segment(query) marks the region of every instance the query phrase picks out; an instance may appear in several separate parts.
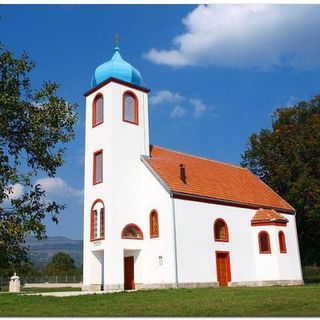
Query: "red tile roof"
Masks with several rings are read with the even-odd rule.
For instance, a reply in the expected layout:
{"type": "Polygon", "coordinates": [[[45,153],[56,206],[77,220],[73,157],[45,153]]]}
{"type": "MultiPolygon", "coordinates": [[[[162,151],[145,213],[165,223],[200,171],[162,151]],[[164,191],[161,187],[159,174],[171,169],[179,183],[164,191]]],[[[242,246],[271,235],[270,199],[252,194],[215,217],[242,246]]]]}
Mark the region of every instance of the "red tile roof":
{"type": "Polygon", "coordinates": [[[268,221],[276,220],[279,221],[287,221],[287,219],[281,214],[275,211],[276,210],[264,209],[260,208],[256,213],[252,219],[251,222],[268,221]]]}
{"type": "Polygon", "coordinates": [[[271,208],[294,212],[294,208],[290,206],[287,202],[260,180],[252,173],[248,169],[233,165],[223,163],[198,157],[154,146],[150,146],[150,158],[144,157],[147,163],[155,173],[173,193],[186,194],[192,196],[198,196],[231,203],[242,204],[247,206],[271,208]],[[180,164],[185,165],[186,175],[186,184],[180,178],[180,164]]]}

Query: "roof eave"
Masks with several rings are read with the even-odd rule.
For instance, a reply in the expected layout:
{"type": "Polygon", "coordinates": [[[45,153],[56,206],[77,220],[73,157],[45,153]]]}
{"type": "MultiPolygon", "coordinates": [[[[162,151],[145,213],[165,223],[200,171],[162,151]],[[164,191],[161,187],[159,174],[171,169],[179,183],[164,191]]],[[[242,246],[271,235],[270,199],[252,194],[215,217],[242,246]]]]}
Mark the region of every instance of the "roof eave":
{"type": "Polygon", "coordinates": [[[255,223],[270,222],[275,222],[286,223],[290,220],[286,219],[277,219],[274,218],[270,219],[263,219],[255,220],[251,220],[251,223],[255,223]]]}
{"type": "Polygon", "coordinates": [[[85,93],[84,94],[85,97],[93,93],[102,87],[111,82],[113,82],[127,86],[131,88],[139,90],[147,93],[150,92],[150,89],[140,86],[132,84],[132,83],[117,79],[118,78],[110,77],[95,87],[91,89],[85,93]]]}
{"type": "Polygon", "coordinates": [[[260,209],[260,208],[277,210],[279,212],[289,214],[294,214],[295,210],[281,208],[262,205],[260,204],[254,204],[248,203],[229,200],[203,196],[194,194],[184,193],[172,190],[172,194],[174,198],[186,198],[186,200],[190,200],[215,203],[225,205],[229,205],[254,209],[260,209]]]}
{"type": "Polygon", "coordinates": [[[141,160],[148,169],[159,182],[163,187],[170,195],[172,198],[172,190],[170,188],[163,180],[158,174],[152,167],[148,162],[147,159],[150,158],[142,155],[140,158],[141,160]]]}

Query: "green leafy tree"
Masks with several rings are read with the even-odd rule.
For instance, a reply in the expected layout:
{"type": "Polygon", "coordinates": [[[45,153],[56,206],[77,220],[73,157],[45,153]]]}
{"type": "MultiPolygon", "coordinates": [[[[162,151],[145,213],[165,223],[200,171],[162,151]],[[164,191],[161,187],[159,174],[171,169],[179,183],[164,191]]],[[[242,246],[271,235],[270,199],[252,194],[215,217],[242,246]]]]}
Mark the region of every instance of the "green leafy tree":
{"type": "Polygon", "coordinates": [[[65,151],[64,144],[74,139],[74,127],[77,122],[76,105],[68,103],[64,98],[58,96],[59,85],[52,82],[44,82],[40,89],[32,89],[29,74],[35,68],[35,63],[31,61],[26,53],[17,58],[0,43],[0,269],[12,266],[17,266],[27,260],[27,248],[24,244],[26,235],[33,234],[39,239],[45,237],[46,228],[43,222],[45,216],[50,214],[53,221],[57,223],[59,213],[65,206],[54,202],[48,202],[45,198],[45,192],[40,185],[34,185],[33,180],[40,172],[54,178],[57,168],[63,164],[63,158],[65,151]],[[19,196],[13,192],[17,186],[21,192],[19,196]]]}
{"type": "Polygon", "coordinates": [[[303,264],[320,264],[320,96],[316,96],[310,101],[303,101],[291,107],[278,109],[273,113],[272,122],[272,129],[262,129],[259,134],[253,134],[249,139],[248,148],[242,156],[242,165],[247,167],[270,186],[293,206],[296,210],[297,224],[301,254],[303,264]]]}
{"type": "Polygon", "coordinates": [[[46,274],[50,276],[74,275],[78,273],[78,270],[72,257],[66,253],[60,252],[53,256],[51,262],[47,265],[46,270],[46,274]]]}
{"type": "Polygon", "coordinates": [[[17,272],[19,276],[23,281],[27,278],[33,278],[39,276],[41,276],[41,270],[38,266],[33,263],[29,261],[21,261],[19,265],[13,266],[15,265],[9,265],[8,268],[0,268],[0,277],[4,277],[9,278],[13,275],[14,272],[17,272]]]}

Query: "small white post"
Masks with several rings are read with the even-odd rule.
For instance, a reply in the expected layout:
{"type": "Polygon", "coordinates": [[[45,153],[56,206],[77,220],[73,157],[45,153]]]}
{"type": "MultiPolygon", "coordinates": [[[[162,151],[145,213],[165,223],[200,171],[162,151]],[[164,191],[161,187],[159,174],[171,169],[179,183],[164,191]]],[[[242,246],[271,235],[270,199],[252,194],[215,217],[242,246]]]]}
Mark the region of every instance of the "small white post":
{"type": "Polygon", "coordinates": [[[19,276],[16,275],[16,273],[13,274],[15,275],[10,278],[9,288],[9,292],[20,292],[20,280],[19,276]]]}

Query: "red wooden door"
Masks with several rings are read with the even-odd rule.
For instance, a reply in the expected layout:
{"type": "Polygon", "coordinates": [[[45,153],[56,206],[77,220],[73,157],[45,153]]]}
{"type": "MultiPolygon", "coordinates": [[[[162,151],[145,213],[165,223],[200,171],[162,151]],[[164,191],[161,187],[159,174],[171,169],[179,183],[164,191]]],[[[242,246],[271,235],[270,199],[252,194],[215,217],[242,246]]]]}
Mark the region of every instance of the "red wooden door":
{"type": "Polygon", "coordinates": [[[130,290],[135,288],[134,277],[134,257],[132,256],[130,257],[124,257],[124,289],[126,290],[130,290]]]}
{"type": "Polygon", "coordinates": [[[216,252],[216,258],[217,274],[217,278],[220,286],[228,286],[228,282],[231,281],[230,264],[229,253],[227,252],[216,252]]]}

